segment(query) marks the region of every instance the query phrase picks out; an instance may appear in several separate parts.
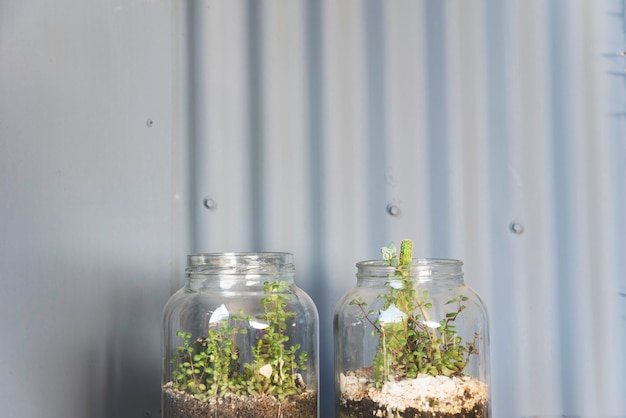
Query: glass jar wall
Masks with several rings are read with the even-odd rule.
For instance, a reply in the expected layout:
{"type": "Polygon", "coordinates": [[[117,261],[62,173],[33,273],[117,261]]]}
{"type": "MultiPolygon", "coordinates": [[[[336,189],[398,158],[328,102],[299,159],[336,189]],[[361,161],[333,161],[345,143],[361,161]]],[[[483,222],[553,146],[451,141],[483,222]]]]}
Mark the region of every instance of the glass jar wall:
{"type": "Polygon", "coordinates": [[[171,418],[220,417],[286,417],[302,418],[318,416],[318,313],[310,297],[294,283],[295,270],[292,255],[287,253],[225,253],[221,254],[201,254],[188,256],[187,277],[185,285],[170,298],[163,311],[163,342],[162,403],[163,417],[171,418]]]}
{"type": "Polygon", "coordinates": [[[489,383],[488,320],[485,306],[477,294],[463,283],[462,261],[437,259],[418,259],[404,265],[394,266],[383,260],[357,262],[357,284],[342,299],[337,306],[334,319],[334,344],[337,418],[372,417],[447,417],[482,418],[489,417],[489,383]]]}

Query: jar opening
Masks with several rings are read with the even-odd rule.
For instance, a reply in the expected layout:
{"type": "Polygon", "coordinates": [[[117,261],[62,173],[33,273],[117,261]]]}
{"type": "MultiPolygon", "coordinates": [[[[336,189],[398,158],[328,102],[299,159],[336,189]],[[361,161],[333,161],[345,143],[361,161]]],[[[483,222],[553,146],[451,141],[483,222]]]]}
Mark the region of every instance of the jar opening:
{"type": "Polygon", "coordinates": [[[232,252],[230,253],[203,253],[188,255],[186,273],[190,275],[246,275],[250,274],[257,275],[281,275],[295,273],[295,267],[293,261],[293,255],[290,253],[276,252],[260,252],[256,253],[232,252]]]}
{"type": "MultiPolygon", "coordinates": [[[[463,261],[453,259],[431,258],[425,258],[423,259],[413,259],[410,269],[412,277],[419,280],[428,280],[436,278],[440,279],[461,277],[463,273],[462,269],[463,261]]],[[[384,260],[369,260],[358,262],[356,265],[358,270],[357,275],[358,278],[387,278],[393,276],[396,271],[396,267],[386,264],[384,260]]]]}

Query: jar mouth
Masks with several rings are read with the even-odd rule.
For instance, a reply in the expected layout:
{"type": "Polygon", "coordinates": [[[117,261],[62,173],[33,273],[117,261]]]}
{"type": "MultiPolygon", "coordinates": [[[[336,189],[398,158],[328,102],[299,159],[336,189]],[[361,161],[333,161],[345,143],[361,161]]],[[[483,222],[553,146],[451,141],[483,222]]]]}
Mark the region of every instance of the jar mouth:
{"type": "Polygon", "coordinates": [[[295,273],[295,267],[293,261],[293,254],[285,252],[227,252],[225,253],[204,253],[192,254],[187,256],[187,266],[185,271],[189,275],[246,275],[250,274],[259,275],[281,275],[295,273]]]}
{"type": "MultiPolygon", "coordinates": [[[[410,272],[411,276],[420,280],[427,280],[437,278],[450,278],[461,277],[463,274],[462,268],[463,262],[455,259],[433,258],[423,258],[421,259],[413,259],[410,268],[410,272]]],[[[357,278],[385,278],[392,277],[396,272],[396,267],[388,265],[384,260],[379,259],[377,260],[367,260],[356,263],[357,270],[357,278]]]]}

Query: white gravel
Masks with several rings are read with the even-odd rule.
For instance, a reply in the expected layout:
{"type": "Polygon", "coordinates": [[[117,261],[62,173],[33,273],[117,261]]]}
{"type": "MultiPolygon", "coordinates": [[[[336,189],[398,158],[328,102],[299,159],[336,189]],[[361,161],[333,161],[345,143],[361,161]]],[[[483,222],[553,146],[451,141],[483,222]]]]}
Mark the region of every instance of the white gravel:
{"type": "Polygon", "coordinates": [[[479,403],[486,403],[488,399],[488,386],[471,376],[455,377],[420,375],[417,378],[385,383],[382,388],[374,388],[370,378],[364,373],[348,372],[340,375],[340,383],[342,400],[358,401],[367,396],[389,412],[388,416],[394,416],[392,411],[403,411],[408,408],[414,408],[423,412],[432,412],[456,414],[472,408],[479,403]]]}

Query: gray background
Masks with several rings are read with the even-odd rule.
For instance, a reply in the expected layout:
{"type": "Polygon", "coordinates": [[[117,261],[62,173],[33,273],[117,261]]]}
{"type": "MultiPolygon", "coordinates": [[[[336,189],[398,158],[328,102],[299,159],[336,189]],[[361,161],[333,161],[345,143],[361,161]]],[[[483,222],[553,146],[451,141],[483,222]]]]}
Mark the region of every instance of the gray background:
{"type": "Polygon", "coordinates": [[[41,0],[0,2],[0,417],[159,417],[160,377],[160,314],[168,296],[182,285],[185,254],[201,251],[289,251],[295,254],[299,283],[318,304],[322,329],[322,417],[332,416],[332,311],[341,294],[354,285],[355,261],[378,257],[380,246],[412,237],[417,256],[463,258],[467,282],[483,296],[491,313],[493,411],[496,418],[566,414],[588,418],[625,416],[626,279],[621,265],[626,252],[626,59],[617,53],[626,50],[626,8],[624,0],[496,0],[290,1],[41,0]]]}

